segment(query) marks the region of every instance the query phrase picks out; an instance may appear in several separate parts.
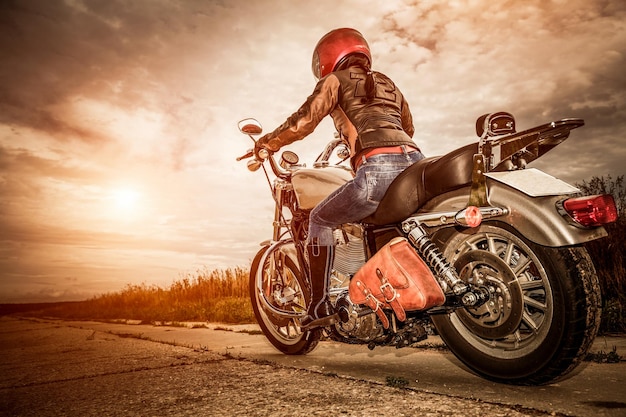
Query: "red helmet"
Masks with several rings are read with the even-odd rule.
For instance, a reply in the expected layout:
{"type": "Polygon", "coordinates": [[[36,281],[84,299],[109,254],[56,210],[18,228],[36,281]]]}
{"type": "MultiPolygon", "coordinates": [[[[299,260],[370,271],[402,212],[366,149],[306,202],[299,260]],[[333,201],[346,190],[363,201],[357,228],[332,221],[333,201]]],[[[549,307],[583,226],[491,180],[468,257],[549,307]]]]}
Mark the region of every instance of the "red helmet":
{"type": "Polygon", "coordinates": [[[336,69],[341,60],[350,54],[357,53],[364,55],[368,59],[371,65],[371,54],[367,42],[360,32],[354,29],[348,28],[342,28],[333,30],[322,37],[316,46],[313,55],[312,64],[312,68],[314,75],[318,80],[324,77],[336,69]]]}

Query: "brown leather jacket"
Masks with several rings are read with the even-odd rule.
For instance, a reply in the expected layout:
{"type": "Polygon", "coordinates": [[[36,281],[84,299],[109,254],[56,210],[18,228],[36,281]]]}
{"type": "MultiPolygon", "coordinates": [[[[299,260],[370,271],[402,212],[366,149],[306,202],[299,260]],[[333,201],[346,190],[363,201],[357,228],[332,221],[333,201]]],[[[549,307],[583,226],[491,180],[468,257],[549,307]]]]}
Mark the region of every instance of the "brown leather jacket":
{"type": "Polygon", "coordinates": [[[321,79],[303,105],[280,126],[272,132],[259,139],[257,146],[263,146],[273,151],[309,135],[326,115],[330,114],[340,135],[349,146],[353,160],[365,149],[389,146],[406,145],[418,148],[412,139],[414,128],[409,106],[401,92],[387,76],[378,72],[373,72],[376,88],[374,97],[368,100],[365,87],[368,72],[360,66],[352,66],[345,69],[336,71],[321,79]]]}

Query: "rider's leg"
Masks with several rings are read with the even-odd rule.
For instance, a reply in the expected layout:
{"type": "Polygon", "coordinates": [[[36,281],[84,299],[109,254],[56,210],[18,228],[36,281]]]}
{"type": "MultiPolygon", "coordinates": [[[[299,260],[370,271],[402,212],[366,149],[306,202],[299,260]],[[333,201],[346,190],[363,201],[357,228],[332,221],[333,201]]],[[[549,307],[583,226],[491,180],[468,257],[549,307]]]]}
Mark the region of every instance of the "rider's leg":
{"type": "Polygon", "coordinates": [[[307,252],[309,259],[309,279],[311,283],[311,301],[306,315],[301,321],[301,327],[309,327],[326,326],[338,318],[333,309],[328,296],[328,289],[334,257],[334,243],[333,230],[340,225],[359,221],[373,213],[392,180],[407,167],[423,157],[422,153],[415,152],[411,154],[387,155],[378,155],[369,160],[359,168],[354,179],[348,182],[332,193],[311,211],[309,225],[309,234],[307,246],[307,252]]]}
{"type": "Polygon", "coordinates": [[[328,294],[330,275],[334,258],[334,245],[322,245],[315,243],[308,243],[307,249],[309,268],[309,277],[311,285],[311,298],[307,314],[300,322],[301,327],[313,327],[326,326],[334,323],[337,317],[330,302],[328,294]]]}

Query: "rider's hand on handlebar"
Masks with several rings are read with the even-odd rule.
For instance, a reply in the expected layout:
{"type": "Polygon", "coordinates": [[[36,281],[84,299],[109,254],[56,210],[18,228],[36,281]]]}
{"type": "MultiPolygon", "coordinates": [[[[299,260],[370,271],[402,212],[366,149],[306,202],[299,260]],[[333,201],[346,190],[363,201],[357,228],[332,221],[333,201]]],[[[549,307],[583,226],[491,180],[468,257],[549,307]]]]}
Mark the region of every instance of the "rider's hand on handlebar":
{"type": "Polygon", "coordinates": [[[254,152],[257,157],[259,156],[259,150],[264,149],[272,153],[277,151],[281,148],[276,148],[272,146],[269,142],[269,135],[264,135],[264,136],[258,139],[255,143],[255,145],[254,152]]]}

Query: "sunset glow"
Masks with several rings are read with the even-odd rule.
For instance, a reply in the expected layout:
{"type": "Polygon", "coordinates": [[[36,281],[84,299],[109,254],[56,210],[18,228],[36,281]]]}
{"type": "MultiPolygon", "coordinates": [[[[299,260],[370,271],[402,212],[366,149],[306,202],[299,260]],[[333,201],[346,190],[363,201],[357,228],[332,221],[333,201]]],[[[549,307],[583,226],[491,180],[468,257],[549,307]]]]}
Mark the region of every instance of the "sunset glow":
{"type": "MultiPolygon", "coordinates": [[[[0,93],[0,302],[81,299],[136,283],[168,285],[182,274],[201,268],[247,267],[262,241],[271,237],[272,203],[265,178],[234,159],[251,147],[251,140],[237,131],[237,121],[254,116],[269,133],[297,109],[312,92],[311,53],[319,38],[332,28],[351,26],[360,30],[370,42],[375,68],[391,76],[408,99],[416,127],[415,139],[426,156],[439,155],[476,140],[474,122],[483,113],[507,110],[516,116],[518,130],[566,117],[583,117],[585,126],[573,132],[569,140],[532,165],[570,183],[578,182],[596,175],[623,175],[626,156],[626,81],[624,73],[626,50],[626,2],[601,0],[494,2],[488,0],[443,2],[398,0],[324,0],[308,2],[230,0],[222,2],[172,2],[31,0],[24,2],[2,2],[0,93]]],[[[326,119],[308,139],[289,146],[309,166],[335,131],[331,121],[326,119]]]]}

